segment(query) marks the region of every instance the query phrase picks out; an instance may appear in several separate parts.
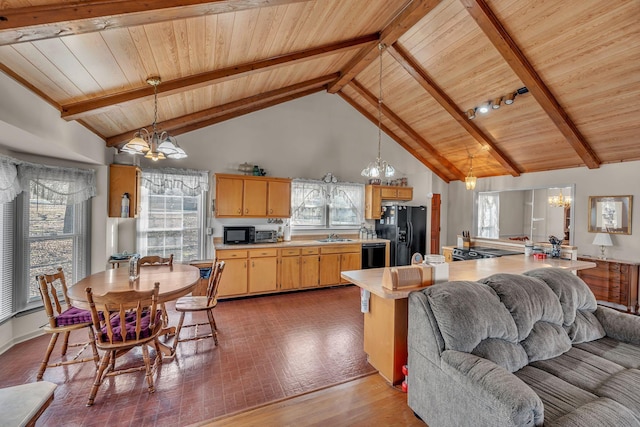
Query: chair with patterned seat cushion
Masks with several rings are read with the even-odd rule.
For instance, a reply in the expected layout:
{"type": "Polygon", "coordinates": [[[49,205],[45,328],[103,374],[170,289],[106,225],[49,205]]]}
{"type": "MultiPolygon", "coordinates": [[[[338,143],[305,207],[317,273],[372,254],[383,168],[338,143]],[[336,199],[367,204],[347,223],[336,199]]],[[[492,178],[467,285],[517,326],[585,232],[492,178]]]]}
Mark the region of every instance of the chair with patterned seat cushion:
{"type": "Polygon", "coordinates": [[[225,265],[225,261],[214,261],[212,267],[212,272],[209,278],[206,296],[188,296],[179,298],[176,302],[175,308],[181,315],[176,332],[173,344],[174,354],[178,343],[186,341],[197,340],[208,338],[213,338],[216,346],[218,345],[217,328],[213,314],[213,310],[216,306],[219,286],[222,275],[225,265]],[[205,311],[209,322],[194,323],[183,326],[184,319],[187,312],[194,313],[205,311]],[[194,328],[194,333],[192,337],[188,338],[180,338],[180,333],[183,328],[194,328]],[[211,332],[205,335],[198,334],[198,327],[203,325],[209,325],[211,332]]]}
{"type": "Polygon", "coordinates": [[[158,336],[162,330],[162,312],[157,309],[158,303],[159,283],[156,282],[152,291],[139,291],[133,290],[114,292],[109,292],[103,295],[94,295],[90,287],[86,289],[87,299],[91,309],[93,325],[96,331],[96,342],[98,348],[105,351],[100,362],[87,404],[87,406],[93,405],[98,389],[107,376],[113,376],[140,371],[145,371],[149,393],[155,392],[153,375],[161,361],[161,352],[159,347],[158,336]],[[116,370],[116,357],[135,347],[141,347],[144,364],[134,367],[127,366],[116,370]],[[152,346],[156,349],[153,364],[150,359],[148,346],[152,346]],[[109,313],[109,316],[101,316],[100,313],[109,313]]]}
{"type": "Polygon", "coordinates": [[[89,311],[72,306],[68,297],[65,276],[62,268],[58,267],[55,273],[39,275],[36,278],[49,323],[43,327],[44,332],[51,334],[51,338],[37,375],[37,381],[42,380],[46,368],[93,361],[97,366],[99,359],[93,332],[91,315],[89,311]],[[77,354],[71,359],[53,363],[49,362],[52,353],[60,333],[64,334],[61,352],[62,356],[66,355],[68,347],[81,347],[77,354]],[[70,333],[75,330],[85,329],[89,332],[89,340],[81,343],[69,344],[70,333]],[[93,357],[78,359],[88,346],[92,347],[93,357]]]}

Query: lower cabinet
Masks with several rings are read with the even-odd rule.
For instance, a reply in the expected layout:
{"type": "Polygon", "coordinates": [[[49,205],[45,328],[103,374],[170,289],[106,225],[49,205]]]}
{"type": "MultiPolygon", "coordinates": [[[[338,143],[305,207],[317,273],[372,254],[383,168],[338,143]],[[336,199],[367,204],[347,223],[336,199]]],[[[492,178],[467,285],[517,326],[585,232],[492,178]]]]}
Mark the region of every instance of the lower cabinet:
{"type": "Polygon", "coordinates": [[[361,245],[340,245],[336,246],[328,246],[320,248],[320,286],[328,286],[347,282],[341,279],[340,275],[341,271],[356,270],[361,269],[361,245]]]}
{"type": "Polygon", "coordinates": [[[240,250],[226,249],[220,249],[216,252],[218,260],[224,260],[226,264],[221,280],[219,294],[220,298],[275,292],[335,285],[347,283],[340,278],[341,271],[361,269],[361,245],[356,245],[312,246],[293,247],[281,249],[273,248],[240,250]]]}
{"type": "Polygon", "coordinates": [[[618,304],[627,307],[627,311],[637,313],[638,311],[638,291],[640,271],[640,263],[610,259],[604,260],[596,258],[584,256],[579,256],[577,259],[581,261],[590,261],[596,263],[596,267],[582,270],[578,270],[577,274],[590,288],[598,301],[603,301],[618,304]]]}

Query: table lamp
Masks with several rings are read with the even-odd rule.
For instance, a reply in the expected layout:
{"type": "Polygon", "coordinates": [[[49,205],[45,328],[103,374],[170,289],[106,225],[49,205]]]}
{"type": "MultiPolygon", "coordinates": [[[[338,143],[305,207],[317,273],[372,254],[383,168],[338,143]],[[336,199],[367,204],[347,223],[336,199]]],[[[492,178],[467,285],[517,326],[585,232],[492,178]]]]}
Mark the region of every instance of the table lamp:
{"type": "Polygon", "coordinates": [[[605,252],[605,247],[608,246],[613,246],[612,241],[610,235],[606,233],[597,233],[593,241],[594,246],[595,245],[600,245],[601,251],[600,259],[606,259],[605,252]]]}

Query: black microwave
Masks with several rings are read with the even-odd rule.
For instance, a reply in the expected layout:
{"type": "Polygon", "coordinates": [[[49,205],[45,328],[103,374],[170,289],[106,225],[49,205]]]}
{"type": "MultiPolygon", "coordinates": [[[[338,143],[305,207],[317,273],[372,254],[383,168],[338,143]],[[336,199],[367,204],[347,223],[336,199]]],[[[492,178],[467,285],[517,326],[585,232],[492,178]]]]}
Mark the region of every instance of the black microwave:
{"type": "Polygon", "coordinates": [[[223,244],[249,244],[255,241],[255,226],[230,226],[223,228],[223,244]]]}

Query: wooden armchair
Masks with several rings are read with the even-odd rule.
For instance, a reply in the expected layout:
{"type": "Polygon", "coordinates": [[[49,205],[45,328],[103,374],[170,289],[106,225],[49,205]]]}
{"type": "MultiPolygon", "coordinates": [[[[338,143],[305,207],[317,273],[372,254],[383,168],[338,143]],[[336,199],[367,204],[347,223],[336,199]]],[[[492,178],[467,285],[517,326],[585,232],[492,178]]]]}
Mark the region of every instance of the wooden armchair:
{"type": "Polygon", "coordinates": [[[93,324],[96,331],[96,339],[97,347],[105,351],[98,368],[88,401],[87,406],[93,405],[98,389],[107,376],[112,376],[144,370],[148,385],[148,390],[151,394],[155,391],[153,375],[161,361],[161,354],[158,340],[158,336],[162,330],[161,312],[157,308],[158,302],[159,284],[157,281],[152,291],[141,291],[131,290],[123,292],[110,292],[103,295],[93,295],[91,288],[86,288],[87,298],[90,305],[93,324]],[[124,369],[116,370],[115,363],[118,355],[138,346],[142,348],[143,360],[143,365],[124,369]],[[154,345],[156,355],[151,364],[148,345],[154,345]],[[99,313],[106,313],[102,317],[99,313]]]}
{"type": "Polygon", "coordinates": [[[44,332],[52,335],[43,360],[40,366],[37,376],[38,381],[42,380],[46,368],[93,361],[97,368],[99,357],[92,328],[91,313],[87,310],[80,309],[72,306],[68,297],[65,276],[62,268],[58,267],[55,273],[36,276],[40,292],[49,323],[43,327],[44,332]],[[62,356],[66,355],[68,347],[81,347],[77,354],[70,360],[61,361],[54,363],[48,363],[60,333],[65,333],[61,351],[62,356]],[[85,329],[89,332],[89,341],[75,344],[69,344],[69,338],[71,331],[85,329]],[[92,347],[93,357],[78,359],[88,345],[92,347]],[[60,292],[64,301],[59,300],[60,292]]]}
{"type": "Polygon", "coordinates": [[[217,327],[213,313],[213,309],[217,306],[217,298],[220,281],[225,267],[225,261],[214,261],[209,279],[206,296],[188,296],[179,298],[176,302],[175,308],[181,315],[177,328],[173,344],[173,352],[175,353],[178,342],[197,340],[208,338],[213,338],[216,346],[218,345],[217,331],[217,327]],[[187,312],[192,313],[206,311],[209,322],[196,323],[183,326],[184,319],[187,312]],[[180,333],[183,327],[188,328],[192,327],[195,328],[193,337],[180,339],[180,333]],[[207,325],[211,327],[211,333],[204,335],[198,335],[198,326],[207,325]]]}

